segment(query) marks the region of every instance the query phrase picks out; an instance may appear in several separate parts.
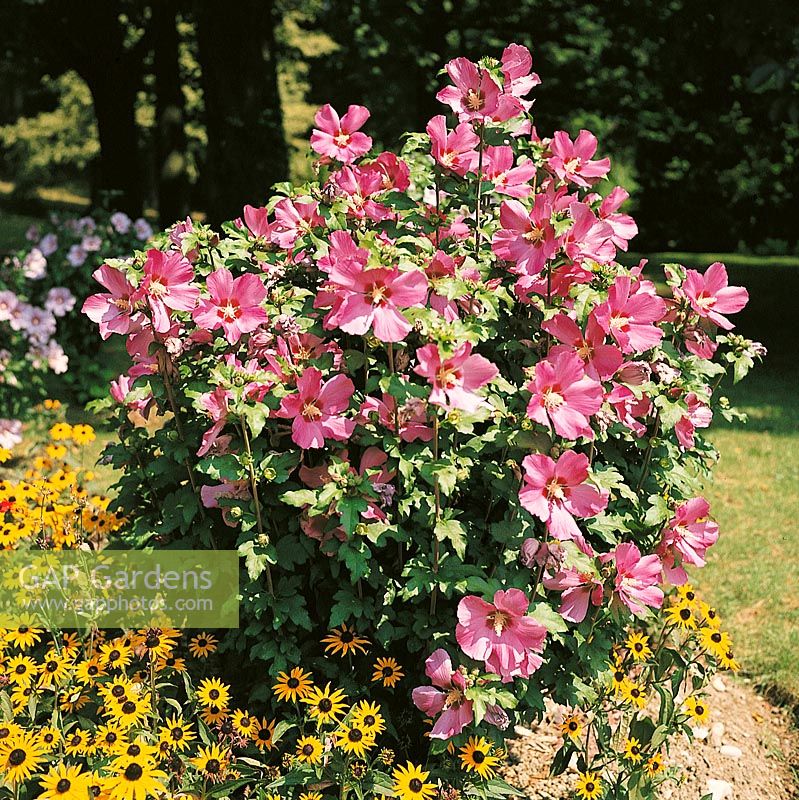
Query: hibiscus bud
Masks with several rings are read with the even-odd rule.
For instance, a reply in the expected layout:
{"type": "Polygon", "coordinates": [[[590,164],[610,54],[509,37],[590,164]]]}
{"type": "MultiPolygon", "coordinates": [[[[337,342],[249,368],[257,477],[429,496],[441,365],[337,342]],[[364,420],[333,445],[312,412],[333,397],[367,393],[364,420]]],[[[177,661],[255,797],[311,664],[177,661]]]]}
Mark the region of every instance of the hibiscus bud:
{"type": "Polygon", "coordinates": [[[616,374],[616,378],[622,383],[632,386],[639,386],[649,379],[651,374],[650,366],[645,362],[636,361],[626,363],[620,368],[616,374]]]}
{"type": "Polygon", "coordinates": [[[408,367],[410,363],[410,357],[407,352],[403,350],[395,355],[395,367],[397,372],[401,373],[405,371],[408,367]]]}
{"type": "Polygon", "coordinates": [[[566,559],[566,551],[562,544],[556,540],[550,540],[545,546],[547,551],[545,555],[546,560],[544,565],[547,570],[557,571],[566,559]]]}
{"type": "Polygon", "coordinates": [[[538,563],[537,556],[542,550],[546,550],[546,546],[537,539],[531,537],[525,539],[522,544],[520,551],[520,561],[527,568],[532,569],[538,563]]]}
{"type": "Polygon", "coordinates": [[[505,730],[509,727],[510,720],[506,712],[499,706],[495,704],[491,704],[486,707],[484,719],[487,723],[496,727],[501,730],[505,730]]]}
{"type": "Polygon", "coordinates": [[[324,203],[328,205],[332,204],[339,193],[338,189],[335,184],[329,182],[321,189],[321,195],[324,203]]]}

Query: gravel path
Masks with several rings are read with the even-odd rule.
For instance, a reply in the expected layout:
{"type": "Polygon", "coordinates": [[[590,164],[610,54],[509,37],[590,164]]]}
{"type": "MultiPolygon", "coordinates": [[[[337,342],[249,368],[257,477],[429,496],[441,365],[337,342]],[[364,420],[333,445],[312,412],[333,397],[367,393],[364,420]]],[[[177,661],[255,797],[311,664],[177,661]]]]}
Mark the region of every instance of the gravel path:
{"type": "MultiPolygon", "coordinates": [[[[674,742],[667,761],[682,768],[682,782],[666,784],[661,791],[662,800],[697,800],[709,794],[716,800],[789,800],[799,798],[799,788],[794,770],[799,771],[799,734],[791,725],[788,711],[771,705],[742,679],[716,678],[709,690],[711,718],[705,730],[697,731],[704,740],[691,742],[684,738],[674,742]]],[[[577,772],[570,770],[554,779],[548,776],[549,763],[562,740],[556,718],[548,718],[533,730],[518,729],[519,737],[510,747],[510,756],[505,778],[532,800],[562,800],[571,796],[577,772]]]]}

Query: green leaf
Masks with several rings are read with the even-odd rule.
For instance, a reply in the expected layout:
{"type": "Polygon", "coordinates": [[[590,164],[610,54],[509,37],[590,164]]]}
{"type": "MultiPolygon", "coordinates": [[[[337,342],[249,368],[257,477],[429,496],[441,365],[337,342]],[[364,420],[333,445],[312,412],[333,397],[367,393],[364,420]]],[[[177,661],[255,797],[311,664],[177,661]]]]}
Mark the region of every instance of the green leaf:
{"type": "Polygon", "coordinates": [[[307,489],[284,492],[279,498],[288,505],[295,507],[313,506],[316,502],[316,494],[313,490],[307,489]]]}
{"type": "Polygon", "coordinates": [[[256,580],[265,570],[270,561],[265,553],[255,553],[255,541],[247,541],[239,545],[238,549],[239,553],[245,557],[245,565],[248,575],[251,580],[256,580]]]}
{"type": "Polygon", "coordinates": [[[543,602],[538,602],[528,615],[546,628],[550,633],[561,633],[567,631],[569,626],[560,614],[555,611],[551,606],[543,602]]]}
{"type": "Polygon", "coordinates": [[[434,534],[439,541],[449,540],[459,558],[464,559],[466,548],[466,532],[461,523],[453,519],[448,520],[439,520],[436,524],[434,530],[434,534]]]}
{"type": "Polygon", "coordinates": [[[339,500],[337,506],[337,510],[340,516],[342,526],[348,535],[352,535],[360,521],[360,516],[362,512],[366,511],[368,507],[368,503],[365,498],[356,495],[354,496],[346,496],[339,500]]]}
{"type": "Polygon", "coordinates": [[[567,768],[571,759],[572,754],[576,752],[574,746],[568,741],[555,755],[550,766],[550,776],[554,777],[562,774],[567,768]]]}

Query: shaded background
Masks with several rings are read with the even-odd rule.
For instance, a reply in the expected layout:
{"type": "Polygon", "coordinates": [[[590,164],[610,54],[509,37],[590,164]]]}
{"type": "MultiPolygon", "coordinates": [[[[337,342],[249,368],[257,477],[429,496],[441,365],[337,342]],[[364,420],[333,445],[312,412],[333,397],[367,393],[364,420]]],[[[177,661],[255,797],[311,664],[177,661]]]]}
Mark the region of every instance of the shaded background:
{"type": "Polygon", "coordinates": [[[632,209],[643,232],[634,244],[641,251],[672,249],[796,255],[799,245],[795,220],[799,175],[795,161],[799,136],[799,3],[690,0],[253,0],[16,0],[0,4],[0,176],[4,208],[38,213],[44,198],[78,201],[88,196],[132,213],[151,208],[165,225],[191,210],[216,221],[237,215],[245,202],[263,202],[273,182],[309,174],[305,145],[314,109],[327,100],[339,108],[356,101],[372,109],[369,131],[385,147],[396,147],[401,130],[422,130],[429,117],[442,110],[433,97],[442,80],[435,74],[452,56],[498,55],[510,40],[529,45],[543,83],[534,93],[536,124],[542,135],[588,127],[598,135],[602,152],[613,156],[613,178],[633,193],[632,209]],[[119,192],[110,202],[103,190],[119,192]]]}

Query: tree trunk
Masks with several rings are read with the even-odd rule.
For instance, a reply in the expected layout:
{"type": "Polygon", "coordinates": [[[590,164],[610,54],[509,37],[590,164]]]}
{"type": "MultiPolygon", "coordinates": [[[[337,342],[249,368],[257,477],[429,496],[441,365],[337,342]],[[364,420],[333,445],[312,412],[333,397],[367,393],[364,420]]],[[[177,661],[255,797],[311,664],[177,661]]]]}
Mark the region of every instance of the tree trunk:
{"type": "Polygon", "coordinates": [[[143,201],[142,179],[139,169],[138,134],[135,119],[135,99],[141,76],[142,47],[126,48],[125,41],[126,31],[120,16],[124,11],[140,11],[140,4],[125,7],[117,0],[55,0],[36,9],[42,16],[39,47],[48,61],[63,68],[74,68],[86,82],[92,94],[101,150],[97,166],[97,196],[92,198],[95,203],[106,200],[109,205],[133,215],[141,213],[143,201]]]}
{"type": "Polygon", "coordinates": [[[156,93],[156,173],[159,216],[162,224],[167,225],[186,216],[188,209],[188,188],[186,156],[186,140],[184,128],[184,101],[179,64],[179,41],[176,20],[180,5],[179,0],[160,0],[152,6],[155,87],[156,93]]]}
{"type": "Polygon", "coordinates": [[[142,181],[139,170],[138,137],[134,115],[135,87],[127,76],[117,74],[116,80],[107,77],[93,78],[85,76],[93,97],[100,147],[97,181],[98,196],[93,198],[93,203],[124,211],[133,216],[141,214],[143,203],[142,181]]]}
{"type": "Polygon", "coordinates": [[[197,0],[195,7],[207,135],[206,159],[201,172],[203,203],[210,222],[215,223],[239,216],[245,203],[264,204],[272,184],[287,177],[288,165],[277,78],[272,0],[238,0],[235,4],[224,0],[197,0]]]}

